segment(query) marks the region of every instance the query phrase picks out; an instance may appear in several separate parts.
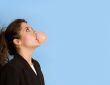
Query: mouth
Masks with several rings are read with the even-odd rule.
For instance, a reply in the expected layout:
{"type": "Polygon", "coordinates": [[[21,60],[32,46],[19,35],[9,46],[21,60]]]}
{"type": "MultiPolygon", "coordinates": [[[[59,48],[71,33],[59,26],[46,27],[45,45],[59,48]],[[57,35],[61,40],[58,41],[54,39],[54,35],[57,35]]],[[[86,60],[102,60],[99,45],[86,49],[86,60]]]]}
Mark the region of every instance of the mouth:
{"type": "Polygon", "coordinates": [[[35,39],[36,40],[38,40],[37,35],[35,39]]]}
{"type": "Polygon", "coordinates": [[[38,35],[36,33],[36,38],[34,39],[38,41],[39,44],[40,42],[38,38],[38,35]]]}

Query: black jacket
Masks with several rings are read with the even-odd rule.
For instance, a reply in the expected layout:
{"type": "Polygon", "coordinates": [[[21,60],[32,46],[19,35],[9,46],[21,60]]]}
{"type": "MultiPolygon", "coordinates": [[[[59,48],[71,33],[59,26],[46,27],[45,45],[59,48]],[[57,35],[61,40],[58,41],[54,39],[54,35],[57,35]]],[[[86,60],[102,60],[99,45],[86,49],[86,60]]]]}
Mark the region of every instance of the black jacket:
{"type": "Polygon", "coordinates": [[[16,53],[15,57],[4,66],[2,68],[0,72],[0,85],[45,85],[44,82],[43,73],[42,75],[41,69],[39,64],[36,60],[32,59],[32,61],[34,65],[35,69],[37,73],[37,76],[25,59],[21,56],[17,54],[16,53]]]}

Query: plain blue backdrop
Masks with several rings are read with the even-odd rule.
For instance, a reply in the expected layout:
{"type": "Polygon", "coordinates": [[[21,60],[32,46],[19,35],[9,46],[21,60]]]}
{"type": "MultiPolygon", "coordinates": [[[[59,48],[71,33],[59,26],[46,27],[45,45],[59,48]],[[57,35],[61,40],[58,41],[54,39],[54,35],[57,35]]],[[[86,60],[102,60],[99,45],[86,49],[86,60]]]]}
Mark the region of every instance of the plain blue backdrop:
{"type": "Polygon", "coordinates": [[[38,60],[41,66],[45,79],[45,81],[46,85],[110,85],[110,32],[110,1],[108,0],[1,0],[0,3],[0,25],[2,26],[6,26],[12,21],[17,18],[23,18],[27,20],[31,26],[37,30],[45,32],[48,36],[48,41],[44,44],[35,50],[33,57],[38,60]]]}

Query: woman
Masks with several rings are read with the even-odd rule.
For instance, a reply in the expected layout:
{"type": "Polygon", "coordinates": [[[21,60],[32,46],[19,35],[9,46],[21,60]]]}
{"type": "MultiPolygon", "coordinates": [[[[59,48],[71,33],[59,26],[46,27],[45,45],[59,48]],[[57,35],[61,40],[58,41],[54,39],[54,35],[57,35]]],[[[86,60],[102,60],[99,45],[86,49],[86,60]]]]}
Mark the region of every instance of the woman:
{"type": "Polygon", "coordinates": [[[43,74],[42,74],[40,66],[38,62],[32,58],[32,54],[35,49],[36,48],[46,41],[47,37],[43,32],[37,32],[32,29],[24,19],[17,19],[11,23],[6,29],[5,31],[1,31],[0,36],[0,68],[0,85],[45,85],[44,80],[43,74]],[[9,54],[14,56],[14,58],[10,60],[9,59],[9,54]]]}

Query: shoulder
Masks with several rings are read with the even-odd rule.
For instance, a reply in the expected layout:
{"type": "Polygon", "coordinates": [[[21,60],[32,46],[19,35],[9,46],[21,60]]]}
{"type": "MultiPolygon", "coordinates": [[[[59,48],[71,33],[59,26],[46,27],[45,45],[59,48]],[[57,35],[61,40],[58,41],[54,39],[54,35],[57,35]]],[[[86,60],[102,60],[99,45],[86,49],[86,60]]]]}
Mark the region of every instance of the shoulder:
{"type": "Polygon", "coordinates": [[[18,85],[21,75],[18,69],[14,68],[16,67],[11,63],[8,63],[4,65],[4,67],[3,65],[1,70],[0,73],[0,85],[18,85]]]}
{"type": "Polygon", "coordinates": [[[17,61],[16,61],[13,59],[11,60],[3,66],[1,68],[1,72],[4,73],[18,73],[19,71],[19,67],[17,66],[19,66],[17,61]]]}
{"type": "Polygon", "coordinates": [[[7,63],[7,64],[3,66],[0,72],[0,81],[2,79],[4,82],[4,79],[9,79],[12,78],[10,79],[17,80],[20,76],[20,75],[17,69],[12,65],[7,63]]]}
{"type": "Polygon", "coordinates": [[[3,66],[2,67],[1,72],[3,73],[7,72],[11,73],[12,71],[12,73],[17,72],[17,70],[13,64],[9,63],[8,63],[3,66]]]}

